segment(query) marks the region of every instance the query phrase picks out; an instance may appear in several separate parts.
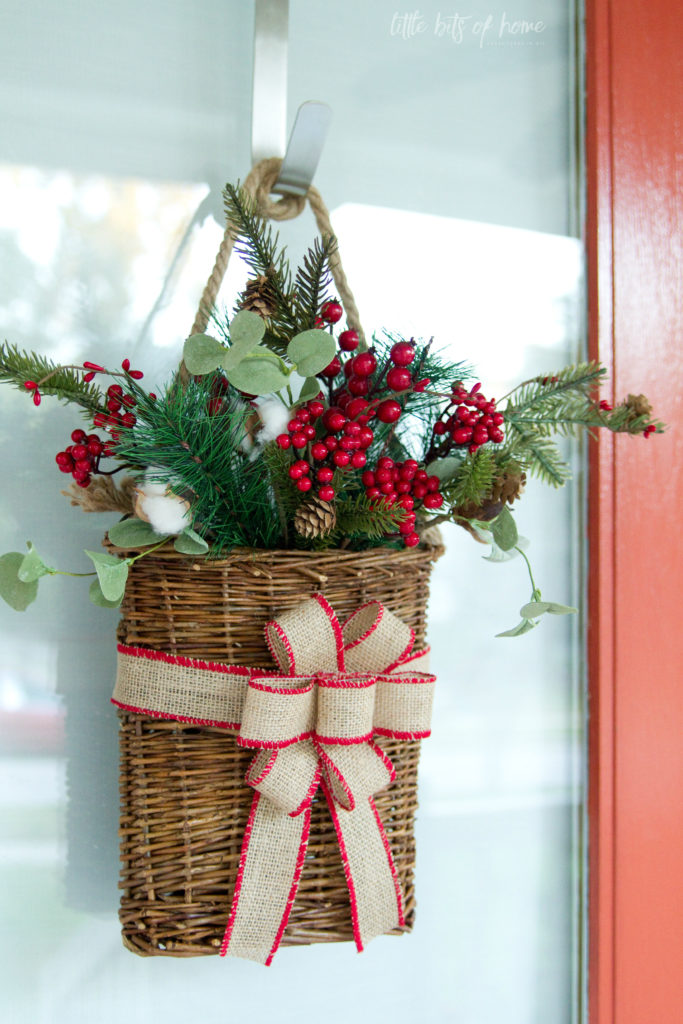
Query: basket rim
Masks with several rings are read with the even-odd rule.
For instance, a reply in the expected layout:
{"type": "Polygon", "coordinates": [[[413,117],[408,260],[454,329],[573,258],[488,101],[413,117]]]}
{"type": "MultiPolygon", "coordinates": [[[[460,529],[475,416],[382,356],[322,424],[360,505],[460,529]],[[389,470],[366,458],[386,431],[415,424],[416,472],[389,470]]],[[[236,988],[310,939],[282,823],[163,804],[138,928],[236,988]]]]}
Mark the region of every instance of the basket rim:
{"type": "MultiPolygon", "coordinates": [[[[232,549],[229,554],[219,558],[211,558],[204,555],[191,555],[175,551],[172,536],[165,545],[150,553],[151,557],[179,561],[195,562],[199,561],[217,567],[247,562],[265,562],[275,559],[282,561],[325,562],[329,560],[340,561],[352,561],[360,557],[381,562],[388,559],[392,561],[405,560],[410,561],[427,556],[430,561],[436,561],[445,553],[444,544],[433,545],[423,542],[418,547],[399,550],[379,546],[361,551],[350,551],[334,548],[318,551],[276,548],[265,549],[245,547],[237,547],[232,549]]],[[[102,542],[104,547],[127,553],[143,552],[149,547],[119,547],[111,542],[106,532],[102,542]]]]}

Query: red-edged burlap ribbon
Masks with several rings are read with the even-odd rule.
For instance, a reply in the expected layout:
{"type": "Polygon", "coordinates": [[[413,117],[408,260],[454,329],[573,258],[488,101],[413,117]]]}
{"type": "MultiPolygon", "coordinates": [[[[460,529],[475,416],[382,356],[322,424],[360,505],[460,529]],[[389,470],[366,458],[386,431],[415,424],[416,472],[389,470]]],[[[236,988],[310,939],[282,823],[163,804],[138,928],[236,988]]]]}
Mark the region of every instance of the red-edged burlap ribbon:
{"type": "Polygon", "coordinates": [[[320,785],[325,795],[336,831],[349,892],[354,935],[359,952],[374,937],[404,923],[401,891],[387,838],[372,796],[389,785],[396,775],[390,760],[373,741],[375,734],[409,740],[429,736],[435,678],[427,672],[427,651],[413,653],[414,632],[377,601],[362,606],[341,626],[325,597],[317,595],[265,625],[266,641],[281,671],[277,673],[206,663],[139,648],[119,646],[119,669],[112,702],[123,708],[157,716],[238,730],[237,744],[258,749],[245,778],[255,792],[244,837],[234,895],[221,952],[269,964],[280,944],[295,898],[306,853],[313,797],[320,785]]]}

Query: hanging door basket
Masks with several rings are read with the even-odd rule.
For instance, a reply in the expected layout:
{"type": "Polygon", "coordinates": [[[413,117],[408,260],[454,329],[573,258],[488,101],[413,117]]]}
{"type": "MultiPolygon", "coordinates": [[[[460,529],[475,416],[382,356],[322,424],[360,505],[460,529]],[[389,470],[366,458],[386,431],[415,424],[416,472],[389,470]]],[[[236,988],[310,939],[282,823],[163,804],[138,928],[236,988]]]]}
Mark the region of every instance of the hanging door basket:
{"type": "MultiPolygon", "coordinates": [[[[224,936],[253,795],[244,778],[254,753],[237,745],[234,731],[164,720],[121,710],[121,917],[124,945],[140,955],[192,956],[218,954],[224,936]]],[[[401,553],[379,549],[363,553],[272,551],[240,551],[221,561],[193,561],[168,549],[138,561],[130,572],[118,639],[125,647],[150,649],[188,658],[274,669],[273,659],[264,641],[264,623],[321,589],[341,620],[369,601],[379,600],[415,633],[415,647],[424,647],[429,579],[432,565],[443,549],[427,547],[401,553]]],[[[283,945],[352,940],[354,936],[348,889],[337,837],[324,797],[314,798],[307,854],[289,921],[282,939],[283,945]]],[[[376,796],[376,805],[389,842],[404,900],[404,924],[395,931],[410,931],[414,917],[414,822],[420,741],[378,739],[397,771],[394,783],[376,796]]]]}

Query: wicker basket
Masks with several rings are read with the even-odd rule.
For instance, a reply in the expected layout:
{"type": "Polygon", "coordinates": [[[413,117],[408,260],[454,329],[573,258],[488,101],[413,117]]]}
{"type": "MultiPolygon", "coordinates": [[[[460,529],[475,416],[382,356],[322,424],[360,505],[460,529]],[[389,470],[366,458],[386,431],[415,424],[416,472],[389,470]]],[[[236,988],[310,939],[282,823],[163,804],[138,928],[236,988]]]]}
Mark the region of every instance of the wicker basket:
{"type": "MultiPolygon", "coordinates": [[[[243,780],[253,752],[239,748],[230,732],[120,712],[122,893],[120,915],[124,945],[138,955],[192,956],[218,954],[228,916],[243,837],[253,793],[243,780]]],[[[265,622],[320,590],[342,619],[367,600],[379,599],[416,632],[416,647],[424,646],[429,579],[432,565],[442,552],[439,546],[392,552],[380,548],[366,552],[237,551],[221,561],[193,560],[168,548],[141,559],[132,566],[122,610],[119,640],[127,645],[156,649],[167,653],[257,667],[274,667],[262,635],[265,622]]],[[[283,944],[341,941],[353,939],[348,893],[335,832],[323,797],[314,802],[307,858],[283,944]]],[[[380,741],[398,772],[393,786],[377,795],[376,804],[388,836],[405,900],[406,924],[402,931],[411,929],[414,917],[414,829],[419,741],[380,741]]]]}

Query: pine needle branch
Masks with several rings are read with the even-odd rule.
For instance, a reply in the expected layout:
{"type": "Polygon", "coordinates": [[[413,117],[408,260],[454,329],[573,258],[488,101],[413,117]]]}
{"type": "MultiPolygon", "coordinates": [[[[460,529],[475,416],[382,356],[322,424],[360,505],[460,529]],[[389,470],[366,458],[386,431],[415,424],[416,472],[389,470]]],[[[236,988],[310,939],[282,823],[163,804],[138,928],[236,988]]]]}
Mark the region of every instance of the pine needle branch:
{"type": "Polygon", "coordinates": [[[0,347],[0,380],[12,384],[25,394],[29,393],[25,387],[26,382],[40,382],[40,394],[54,396],[61,400],[79,405],[90,414],[104,410],[104,396],[97,386],[82,379],[82,374],[79,369],[63,367],[49,359],[34,352],[23,351],[5,341],[0,347]]]}
{"type": "Polygon", "coordinates": [[[475,453],[469,454],[464,458],[458,471],[440,490],[447,502],[453,505],[460,505],[469,502],[478,502],[490,493],[494,478],[498,471],[494,452],[488,447],[480,447],[475,453]]]}
{"type": "Polygon", "coordinates": [[[372,539],[380,539],[391,533],[395,533],[405,517],[405,513],[400,505],[388,506],[384,502],[368,499],[364,493],[339,499],[336,504],[337,527],[342,534],[352,537],[362,535],[372,539]]]}
{"type": "Polygon", "coordinates": [[[291,337],[297,330],[292,289],[291,273],[284,248],[280,248],[278,235],[259,213],[254,200],[244,189],[228,184],[223,193],[227,219],[234,229],[236,236],[235,250],[245,261],[255,276],[266,274],[277,309],[270,321],[275,334],[291,337]]]}
{"type": "Polygon", "coordinates": [[[326,298],[332,278],[329,263],[330,258],[337,249],[337,241],[334,235],[326,235],[322,238],[316,238],[315,242],[305,255],[302,263],[297,272],[294,287],[298,328],[301,331],[313,328],[321,307],[326,298]]]}

